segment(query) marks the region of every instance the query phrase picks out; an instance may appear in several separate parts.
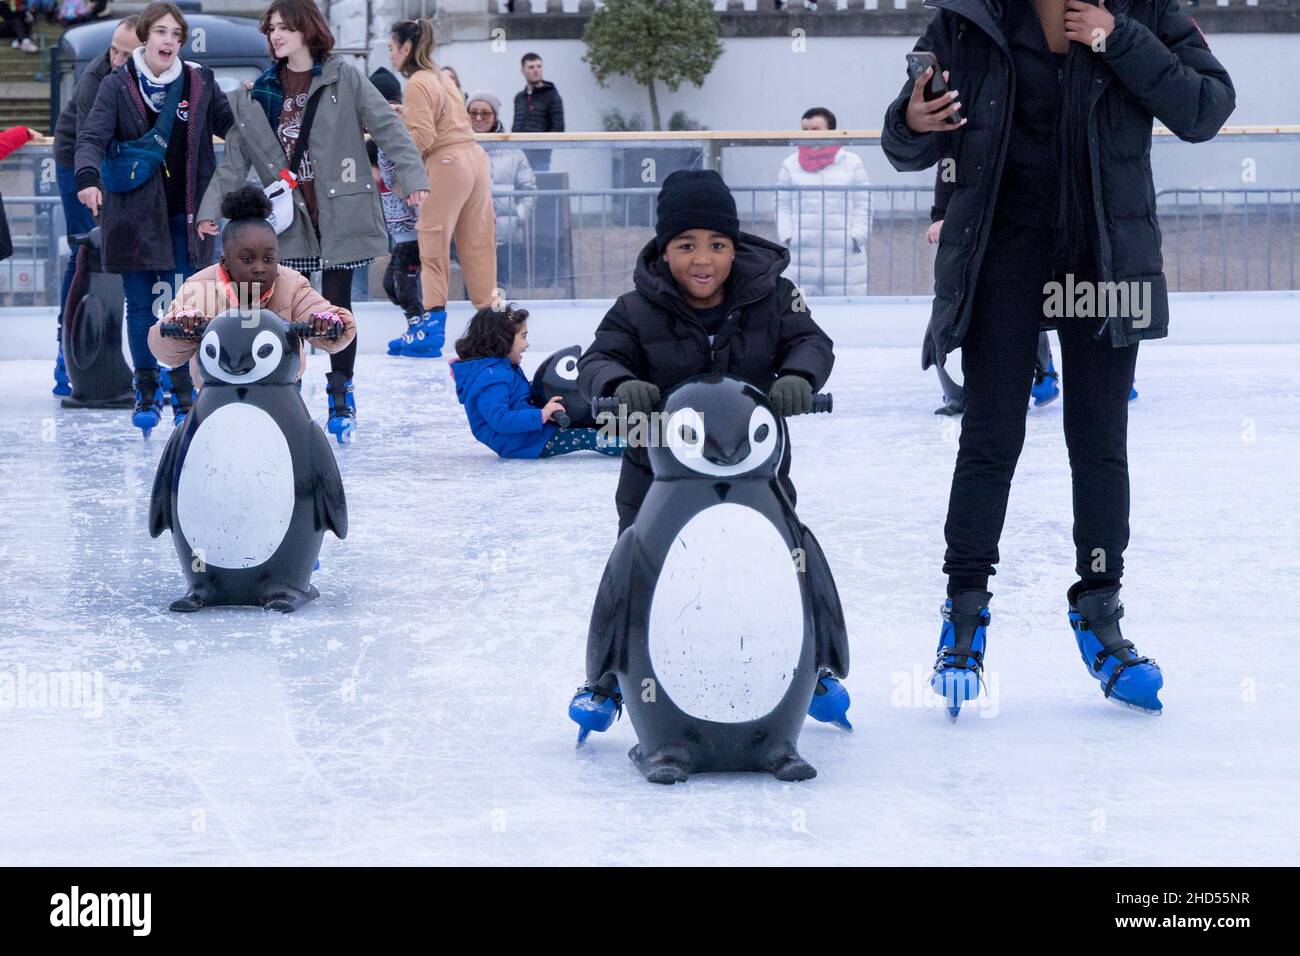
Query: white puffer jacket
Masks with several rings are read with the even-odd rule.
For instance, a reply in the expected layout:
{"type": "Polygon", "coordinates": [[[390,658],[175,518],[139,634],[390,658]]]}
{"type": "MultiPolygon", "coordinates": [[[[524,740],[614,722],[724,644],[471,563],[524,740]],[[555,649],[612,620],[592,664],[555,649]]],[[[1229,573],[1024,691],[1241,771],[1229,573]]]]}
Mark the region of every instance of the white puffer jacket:
{"type": "Polygon", "coordinates": [[[840,149],[831,163],[815,173],[806,171],[800,166],[798,152],[786,158],[779,173],[778,185],[785,188],[776,194],[777,238],[790,249],[791,263],[784,274],[808,295],[865,295],[868,291],[868,264],[867,247],[872,215],[868,179],[863,162],[857,154],[840,149]],[[819,190],[821,186],[855,186],[860,190],[819,190]]]}
{"type": "MultiPolygon", "coordinates": [[[[486,148],[490,163],[493,190],[537,190],[535,175],[523,151],[512,148],[486,148]]],[[[532,214],[535,201],[532,197],[506,196],[495,196],[493,200],[496,240],[498,245],[508,242],[517,243],[522,241],[526,221],[532,214]]]]}

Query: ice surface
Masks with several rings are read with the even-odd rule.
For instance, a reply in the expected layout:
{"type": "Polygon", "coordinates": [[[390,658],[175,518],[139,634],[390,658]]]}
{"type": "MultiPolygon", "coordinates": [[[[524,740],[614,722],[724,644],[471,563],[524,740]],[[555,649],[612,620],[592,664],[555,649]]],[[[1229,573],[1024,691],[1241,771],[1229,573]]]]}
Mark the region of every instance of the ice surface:
{"type": "MultiPolygon", "coordinates": [[[[808,722],[799,746],[820,777],[799,785],[760,776],[704,776],[670,789],[647,784],[625,756],[635,737],[626,718],[577,753],[565,706],[581,675],[588,611],[613,539],[616,462],[589,453],[543,462],[503,462],[471,439],[442,363],[361,356],[357,378],[359,441],[339,453],[353,532],[346,542],[326,537],[317,601],[291,616],[246,609],[171,615],[165,606],[185,589],[170,540],[145,533],[149,488],[170,424],[143,442],[123,412],[62,411],[49,395],[49,361],[0,361],[0,680],[72,672],[103,675],[101,706],[79,710],[11,701],[0,710],[0,864],[770,863],[1297,864],[1300,767],[1294,682],[1299,574],[1300,345],[1159,345],[1143,348],[1131,421],[1134,538],[1128,556],[1126,633],[1164,668],[1166,714],[1154,719],[1107,704],[1077,658],[1063,603],[1071,578],[1070,493],[1059,403],[1032,412],[995,581],[989,664],[997,699],[951,726],[924,686],[940,625],[942,529],[957,426],[932,414],[940,393],[911,348],[841,348],[832,384],[836,413],[791,422],[801,517],[822,540],[843,597],[852,643],[852,736],[808,722]]],[[[312,358],[307,403],[322,418],[324,357],[312,358]]]]}

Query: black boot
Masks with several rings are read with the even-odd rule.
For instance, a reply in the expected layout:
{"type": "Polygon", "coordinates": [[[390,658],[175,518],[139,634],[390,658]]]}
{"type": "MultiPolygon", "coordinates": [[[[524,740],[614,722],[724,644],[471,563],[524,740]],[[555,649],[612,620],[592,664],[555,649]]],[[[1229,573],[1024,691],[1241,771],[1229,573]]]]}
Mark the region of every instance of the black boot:
{"type": "Polygon", "coordinates": [[[194,397],[193,382],[188,364],[170,370],[170,380],[172,384],[171,402],[173,411],[175,427],[180,427],[183,423],[191,408],[194,397]]]}
{"type": "Polygon", "coordinates": [[[159,368],[135,368],[134,380],[136,403],[132,418],[133,425],[141,429],[144,437],[148,437],[153,428],[157,427],[161,418],[162,392],[159,382],[159,368]]]}
{"type": "Polygon", "coordinates": [[[348,373],[339,371],[332,371],[326,374],[329,411],[327,427],[329,432],[335,435],[339,444],[350,443],[356,426],[355,405],[353,385],[348,373]]]}

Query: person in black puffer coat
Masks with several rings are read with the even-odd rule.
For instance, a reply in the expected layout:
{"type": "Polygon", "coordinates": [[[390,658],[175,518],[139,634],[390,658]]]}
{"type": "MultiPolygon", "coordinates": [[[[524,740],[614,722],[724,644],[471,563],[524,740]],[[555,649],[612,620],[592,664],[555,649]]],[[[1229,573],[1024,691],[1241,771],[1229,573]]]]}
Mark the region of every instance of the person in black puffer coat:
{"type": "Polygon", "coordinates": [[[1150,157],[1153,117],[1189,143],[1215,136],[1236,105],[1232,82],[1192,20],[1171,0],[931,0],[938,10],[917,50],[933,52],[952,92],[927,104],[920,93],[929,73],[907,84],[886,111],[881,145],[895,169],[920,170],[951,156],[955,178],[935,261],[935,296],[922,356],[923,369],[961,347],[965,410],[945,529],[948,599],[932,685],[955,713],[978,692],[988,614],[988,579],[994,572],[1011,482],[1025,435],[1025,407],[1041,328],[1057,327],[1062,352],[1064,424],[1072,474],[1077,581],[1068,589],[1069,617],[1082,655],[1107,696],[1149,711],[1159,711],[1160,671],[1120,635],[1118,594],[1129,533],[1127,412],[1139,341],[1167,335],[1168,307],[1150,157]]]}
{"type": "MultiPolygon", "coordinates": [[[[630,416],[657,412],[662,393],[690,377],[708,373],[723,373],[743,379],[767,393],[776,413],[787,416],[811,411],[813,393],[825,386],[834,362],[832,341],[816,324],[792,281],[781,276],[791,261],[786,248],[740,231],[734,199],[716,170],[676,171],[665,179],[658,198],[656,236],[640,253],[634,271],[635,290],[620,297],[597,328],[594,341],[579,361],[578,389],[587,400],[615,394],[630,416]]],[[[653,481],[647,448],[630,444],[625,453],[615,498],[620,535],[633,523],[653,481]]],[[[583,728],[580,740],[590,731],[608,729],[622,701],[611,674],[602,683],[581,685],[570,704],[570,717],[583,728]]],[[[849,705],[849,694],[829,670],[821,671],[810,714],[820,721],[840,722],[849,705]]],[[[790,446],[787,442],[777,477],[793,506],[797,496],[789,478],[790,446]]]]}
{"type": "MultiPolygon", "coordinates": [[[[635,290],[621,296],[598,326],[593,342],[580,359],[578,389],[588,400],[616,394],[631,412],[655,412],[661,394],[687,378],[712,371],[737,376],[770,394],[779,411],[787,415],[810,411],[812,394],[823,387],[833,366],[832,341],[817,325],[792,282],[781,275],[791,260],[786,248],[740,231],[734,199],[716,170],[677,171],[667,177],[658,196],[656,237],[641,250],[634,271],[635,290]]],[[[616,497],[620,534],[631,525],[653,479],[645,447],[626,451],[616,497]]],[[[789,446],[780,467],[780,478],[793,503],[796,494],[789,480],[789,446]]]]}

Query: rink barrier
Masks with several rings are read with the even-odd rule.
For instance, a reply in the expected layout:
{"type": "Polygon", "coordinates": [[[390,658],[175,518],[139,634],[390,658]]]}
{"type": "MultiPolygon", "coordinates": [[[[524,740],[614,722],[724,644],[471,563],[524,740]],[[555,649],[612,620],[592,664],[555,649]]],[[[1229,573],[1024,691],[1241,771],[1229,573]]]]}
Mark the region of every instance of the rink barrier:
{"type": "MultiPolygon", "coordinates": [[[[867,153],[880,145],[880,131],[871,129],[823,131],[701,131],[484,134],[475,138],[487,149],[547,147],[590,180],[613,183],[607,188],[569,189],[570,171],[538,171],[538,190],[494,190],[493,198],[533,203],[518,240],[500,244],[509,298],[540,300],[611,298],[630,288],[635,256],[652,236],[658,183],[675,168],[728,168],[744,231],[776,240],[778,202],[788,204],[795,232],[789,239],[793,267],[786,274],[812,296],[927,295],[933,289],[933,249],[924,239],[933,200],[933,175],[887,173],[890,179],[867,186],[785,187],[755,179],[775,179],[781,151],[806,143],[856,146],[878,176],[883,157],[867,153]],[[842,208],[859,209],[858,218],[829,229],[826,222],[842,208]],[[818,250],[843,258],[827,268],[818,250]],[[861,285],[851,270],[860,262],[866,266],[861,285]],[[643,181],[651,162],[652,182],[643,181]]],[[[1166,271],[1172,291],[1297,288],[1297,244],[1294,223],[1300,175],[1294,144],[1300,141],[1300,126],[1264,125],[1225,126],[1215,141],[1197,146],[1198,168],[1208,170],[1206,183],[1193,187],[1161,181],[1164,160],[1188,148],[1165,128],[1155,128],[1157,200],[1166,234],[1166,271]],[[1243,142],[1261,143],[1258,167],[1267,171],[1273,182],[1259,185],[1235,169],[1243,142]]],[[[14,257],[0,265],[0,305],[27,306],[55,305],[67,249],[47,137],[4,160],[6,175],[30,176],[34,194],[4,197],[15,247],[14,257]]],[[[458,295],[463,281],[454,267],[452,295],[458,295]]]]}

